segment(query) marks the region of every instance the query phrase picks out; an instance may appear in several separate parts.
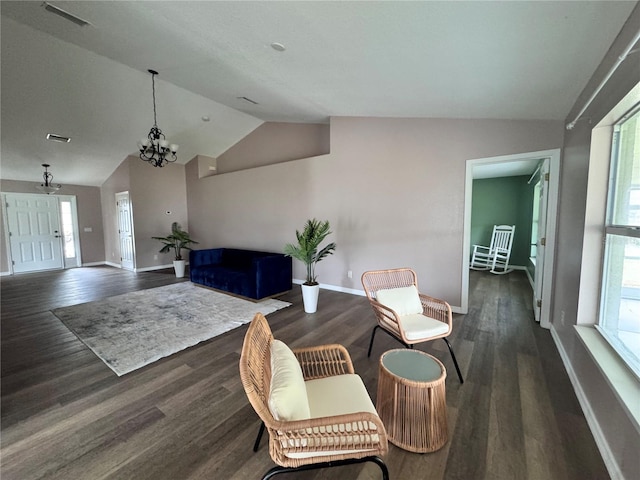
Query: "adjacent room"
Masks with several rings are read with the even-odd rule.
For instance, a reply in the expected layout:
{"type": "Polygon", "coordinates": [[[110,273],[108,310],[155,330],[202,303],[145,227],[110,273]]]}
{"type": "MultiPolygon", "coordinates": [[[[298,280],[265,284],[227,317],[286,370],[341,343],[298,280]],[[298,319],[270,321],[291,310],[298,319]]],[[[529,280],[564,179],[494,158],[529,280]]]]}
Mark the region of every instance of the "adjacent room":
{"type": "Polygon", "coordinates": [[[1,87],[0,190],[1,414],[0,475],[8,479],[126,478],[181,479],[323,478],[462,479],[640,479],[640,195],[640,2],[634,1],[282,1],[63,1],[1,1],[1,87]],[[293,418],[273,391],[296,384],[293,418]],[[493,249],[498,225],[509,232],[507,249],[493,249]],[[345,393],[357,406],[357,416],[342,417],[345,393]],[[385,272],[385,287],[370,284],[367,272],[385,272]],[[285,473],[279,470],[323,462],[322,468],[285,473]],[[411,330],[416,315],[437,323],[411,330]],[[345,436],[323,436],[335,426],[345,436]]]}

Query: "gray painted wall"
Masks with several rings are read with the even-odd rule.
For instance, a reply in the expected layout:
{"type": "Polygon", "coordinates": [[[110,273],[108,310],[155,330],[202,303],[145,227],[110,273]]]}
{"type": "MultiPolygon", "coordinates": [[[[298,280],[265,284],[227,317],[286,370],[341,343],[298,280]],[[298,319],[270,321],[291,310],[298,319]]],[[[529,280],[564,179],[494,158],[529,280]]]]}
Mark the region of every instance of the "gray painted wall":
{"type": "MultiPolygon", "coordinates": [[[[199,179],[197,173],[197,162],[190,162],[186,170],[189,220],[192,235],[206,247],[230,246],[279,251],[295,238],[295,230],[302,227],[307,218],[329,219],[334,233],[330,238],[337,243],[336,253],[319,264],[317,271],[321,283],[346,289],[362,290],[360,275],[370,269],[410,266],[416,269],[423,290],[456,306],[461,304],[462,284],[464,192],[466,161],[470,159],[560,148],[564,129],[559,121],[523,121],[364,118],[340,117],[331,119],[331,154],[199,179]],[[354,273],[351,279],[346,275],[350,269],[354,273]]],[[[304,278],[303,266],[294,261],[294,278],[304,278]]]]}
{"type": "Polygon", "coordinates": [[[170,164],[160,168],[152,167],[138,158],[128,156],[101,188],[102,207],[105,214],[103,219],[105,235],[105,258],[107,262],[120,265],[120,252],[115,197],[116,193],[129,191],[133,214],[133,222],[135,237],[135,269],[142,269],[171,264],[174,257],[170,254],[159,254],[158,252],[163,245],[151,236],[164,236],[170,233],[171,222],[177,221],[184,229],[188,229],[185,174],[185,166],[180,164],[170,164]],[[153,258],[157,253],[158,259],[153,258]]]}
{"type": "MultiPolygon", "coordinates": [[[[625,479],[640,478],[640,433],[633,425],[618,398],[613,393],[611,386],[577,336],[574,326],[576,325],[581,269],[583,239],[589,232],[585,230],[586,195],[591,146],[592,128],[640,81],[640,64],[636,53],[622,63],[573,130],[565,132],[561,170],[555,275],[552,312],[552,324],[562,348],[581,388],[608,445],[610,454],[625,479]]],[[[580,96],[566,121],[571,121],[594,91],[635,35],[640,29],[640,4],[634,10],[625,26],[580,96]]]]}

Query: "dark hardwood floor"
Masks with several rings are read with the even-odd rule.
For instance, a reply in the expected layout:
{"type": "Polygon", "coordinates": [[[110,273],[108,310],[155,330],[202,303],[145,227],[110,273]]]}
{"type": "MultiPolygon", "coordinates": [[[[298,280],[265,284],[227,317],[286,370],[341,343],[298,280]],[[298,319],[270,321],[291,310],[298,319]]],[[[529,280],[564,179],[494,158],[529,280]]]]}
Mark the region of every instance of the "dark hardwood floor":
{"type": "MultiPolygon", "coordinates": [[[[2,480],[49,479],[256,479],[273,466],[265,437],[258,453],[251,452],[259,422],[247,400],[239,378],[238,362],[245,326],[118,378],[51,313],[52,309],[179,281],[170,271],[135,273],[107,267],[96,267],[1,278],[1,476],[2,480]]],[[[470,313],[454,317],[454,333],[450,338],[466,381],[460,385],[444,342],[438,341],[418,347],[442,359],[449,372],[446,382],[450,438],[444,449],[428,454],[409,453],[392,445],[385,459],[393,480],[432,479],[537,479],[580,480],[609,478],[549,332],[538,327],[532,319],[530,286],[522,271],[500,276],[471,271],[470,313]]],[[[401,346],[386,335],[377,334],[371,359],[365,356],[374,319],[365,297],[321,290],[318,314],[304,314],[298,286],[293,291],[280,298],[294,304],[267,317],[276,337],[293,346],[340,342],[351,352],[355,367],[375,401],[378,358],[383,351],[401,346]]],[[[285,479],[379,479],[381,474],[375,465],[365,464],[281,476],[285,479]]]]}

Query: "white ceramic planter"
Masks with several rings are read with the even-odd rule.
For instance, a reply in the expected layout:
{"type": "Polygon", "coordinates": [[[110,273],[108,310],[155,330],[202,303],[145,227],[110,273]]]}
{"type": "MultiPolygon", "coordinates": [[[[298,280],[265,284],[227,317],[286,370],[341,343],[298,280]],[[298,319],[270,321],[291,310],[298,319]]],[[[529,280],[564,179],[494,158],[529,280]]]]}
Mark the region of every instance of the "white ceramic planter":
{"type": "Polygon", "coordinates": [[[313,286],[301,284],[302,289],[303,301],[305,313],[315,313],[317,310],[317,306],[319,294],[319,285],[313,285],[313,286]]]}
{"type": "Polygon", "coordinates": [[[180,278],[184,277],[185,271],[185,267],[186,261],[184,260],[174,260],[173,263],[176,277],[180,278]]]}

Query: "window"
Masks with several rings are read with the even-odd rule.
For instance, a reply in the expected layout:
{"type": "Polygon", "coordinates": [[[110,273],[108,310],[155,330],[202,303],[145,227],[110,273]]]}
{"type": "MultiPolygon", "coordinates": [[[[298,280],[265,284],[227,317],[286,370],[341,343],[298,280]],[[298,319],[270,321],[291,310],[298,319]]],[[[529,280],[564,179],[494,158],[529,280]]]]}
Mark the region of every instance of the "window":
{"type": "Polygon", "coordinates": [[[530,259],[535,266],[537,254],[537,245],[539,224],[540,208],[541,180],[538,180],[534,187],[533,194],[532,221],[531,235],[530,244],[530,259]]]}
{"type": "Polygon", "coordinates": [[[610,342],[635,373],[640,377],[640,108],[637,107],[614,126],[605,230],[605,244],[598,328],[606,339],[610,342]]]}
{"type": "Polygon", "coordinates": [[[71,202],[63,199],[60,204],[61,210],[61,224],[64,243],[64,248],[65,258],[76,258],[74,233],[73,224],[73,219],[71,207],[71,202]]]}

